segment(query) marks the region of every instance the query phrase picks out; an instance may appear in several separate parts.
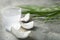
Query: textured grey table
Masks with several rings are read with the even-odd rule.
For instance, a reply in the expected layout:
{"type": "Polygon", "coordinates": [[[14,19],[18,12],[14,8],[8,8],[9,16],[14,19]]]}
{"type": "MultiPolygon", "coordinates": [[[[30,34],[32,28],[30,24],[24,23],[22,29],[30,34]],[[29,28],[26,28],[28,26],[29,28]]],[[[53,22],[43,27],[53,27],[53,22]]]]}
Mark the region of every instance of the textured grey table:
{"type": "Polygon", "coordinates": [[[32,30],[32,32],[28,38],[24,39],[19,39],[17,38],[13,35],[5,30],[4,27],[0,26],[0,40],[60,40],[60,23],[58,22],[51,22],[53,23],[50,22],[46,23],[43,21],[42,21],[39,19],[36,20],[36,19],[33,20],[35,21],[34,26],[35,26],[32,30]]]}

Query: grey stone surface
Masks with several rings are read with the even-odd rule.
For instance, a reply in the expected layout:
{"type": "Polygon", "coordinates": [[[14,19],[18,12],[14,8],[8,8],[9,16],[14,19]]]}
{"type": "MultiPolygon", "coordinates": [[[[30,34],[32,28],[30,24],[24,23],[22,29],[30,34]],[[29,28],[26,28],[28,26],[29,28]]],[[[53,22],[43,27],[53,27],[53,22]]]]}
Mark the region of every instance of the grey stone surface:
{"type": "Polygon", "coordinates": [[[20,5],[40,5],[49,6],[57,4],[57,5],[60,4],[60,0],[0,0],[0,8],[7,7],[7,6],[20,5]]]}
{"type": "Polygon", "coordinates": [[[43,21],[37,19],[33,20],[35,21],[34,25],[34,29],[33,27],[32,32],[28,38],[24,39],[19,39],[15,37],[15,36],[4,29],[5,28],[0,26],[0,40],[60,40],[60,30],[59,32],[60,28],[59,29],[60,25],[59,23],[52,22],[51,24],[50,22],[46,23],[43,21]]]}

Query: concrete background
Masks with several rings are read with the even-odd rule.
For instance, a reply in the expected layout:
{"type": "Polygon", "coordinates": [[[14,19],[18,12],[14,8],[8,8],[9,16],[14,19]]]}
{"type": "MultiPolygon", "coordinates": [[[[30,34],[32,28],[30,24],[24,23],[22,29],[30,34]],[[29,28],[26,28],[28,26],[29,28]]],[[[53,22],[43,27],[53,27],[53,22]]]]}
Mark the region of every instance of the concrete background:
{"type": "MultiPolygon", "coordinates": [[[[31,36],[25,39],[18,39],[13,35],[5,30],[3,26],[2,25],[1,18],[0,21],[0,40],[60,40],[60,21],[55,21],[51,23],[52,22],[48,22],[46,23],[39,18],[34,18],[36,19],[32,19],[35,21],[35,25],[34,23],[35,28],[33,29],[31,34],[29,35],[31,36]]],[[[35,5],[48,6],[55,5],[55,4],[59,5],[60,0],[0,0],[0,12],[2,8],[4,8],[8,6],[12,6],[23,5],[35,5]]],[[[1,12],[0,14],[0,19],[1,17],[1,12]]]]}
{"type": "Polygon", "coordinates": [[[31,5],[41,5],[48,6],[57,4],[58,5],[60,1],[60,0],[0,0],[0,8],[2,8],[7,6],[11,6],[14,5],[12,6],[17,5],[28,5],[26,4],[31,5]]]}

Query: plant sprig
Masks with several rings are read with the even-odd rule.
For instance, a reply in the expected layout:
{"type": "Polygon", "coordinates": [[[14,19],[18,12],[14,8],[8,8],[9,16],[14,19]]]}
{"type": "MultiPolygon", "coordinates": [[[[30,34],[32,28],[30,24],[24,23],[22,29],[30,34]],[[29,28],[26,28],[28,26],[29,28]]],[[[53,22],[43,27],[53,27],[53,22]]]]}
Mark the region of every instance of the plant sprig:
{"type": "Polygon", "coordinates": [[[23,11],[22,13],[29,13],[38,15],[40,17],[48,17],[45,19],[49,19],[47,20],[54,18],[58,18],[60,14],[60,6],[56,6],[46,7],[41,6],[29,5],[26,5],[22,6],[18,6],[24,9],[27,9],[27,11],[23,11]]]}

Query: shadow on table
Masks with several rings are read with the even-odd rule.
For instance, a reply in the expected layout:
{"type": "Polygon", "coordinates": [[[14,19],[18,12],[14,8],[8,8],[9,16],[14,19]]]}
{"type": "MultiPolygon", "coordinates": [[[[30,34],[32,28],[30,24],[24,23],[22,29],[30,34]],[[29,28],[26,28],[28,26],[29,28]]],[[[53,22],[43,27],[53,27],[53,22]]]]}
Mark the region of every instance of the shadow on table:
{"type": "Polygon", "coordinates": [[[34,31],[35,31],[39,28],[35,26],[31,29],[28,29],[34,31]]]}
{"type": "Polygon", "coordinates": [[[37,40],[35,38],[29,37],[28,38],[22,39],[18,38],[18,40],[37,40]]]}

